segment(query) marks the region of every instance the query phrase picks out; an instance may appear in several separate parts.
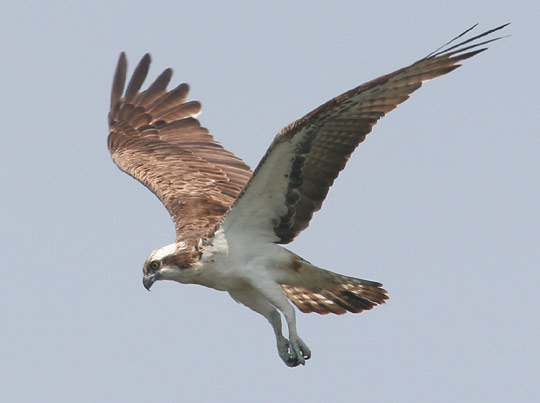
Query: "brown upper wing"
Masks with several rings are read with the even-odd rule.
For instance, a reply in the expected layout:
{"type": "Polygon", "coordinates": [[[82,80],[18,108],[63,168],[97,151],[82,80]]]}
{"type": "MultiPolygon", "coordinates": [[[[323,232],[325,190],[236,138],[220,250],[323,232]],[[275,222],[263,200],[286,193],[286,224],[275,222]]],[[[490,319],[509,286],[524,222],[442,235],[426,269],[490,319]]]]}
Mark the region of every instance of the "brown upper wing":
{"type": "Polygon", "coordinates": [[[166,69],[144,92],[140,90],[148,72],[151,59],[149,53],[143,57],[136,68],[124,94],[127,65],[125,54],[121,53],[112,86],[109,120],[110,133],[108,137],[108,145],[112,158],[119,168],[141,182],[159,197],[173,218],[177,233],[177,240],[197,240],[202,237],[211,235],[250,178],[251,170],[242,160],[216,143],[213,137],[195,118],[201,111],[200,102],[186,100],[189,89],[188,84],[181,84],[168,92],[166,88],[172,75],[172,69],[166,69]]]}
{"type": "Polygon", "coordinates": [[[403,102],[426,81],[448,73],[460,66],[458,62],[469,58],[485,50],[481,46],[500,38],[477,41],[507,25],[506,24],[451,46],[454,41],[469,32],[472,28],[455,38],[437,51],[409,66],[359,86],[331,100],[299,120],[286,127],[277,135],[236,204],[226,217],[224,223],[226,228],[237,228],[255,235],[260,234],[268,240],[280,243],[287,243],[293,240],[297,234],[308,226],[314,212],[320,209],[329,189],[355,149],[365,138],[380,118],[403,102]]]}

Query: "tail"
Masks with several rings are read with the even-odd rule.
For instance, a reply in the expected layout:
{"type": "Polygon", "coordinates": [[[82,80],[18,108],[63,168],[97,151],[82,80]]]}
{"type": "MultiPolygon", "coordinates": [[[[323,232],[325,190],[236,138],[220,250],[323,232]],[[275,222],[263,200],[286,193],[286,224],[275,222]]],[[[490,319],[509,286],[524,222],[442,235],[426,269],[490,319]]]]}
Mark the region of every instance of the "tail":
{"type": "Polygon", "coordinates": [[[331,313],[340,315],[348,312],[357,313],[371,309],[376,305],[385,303],[388,298],[387,292],[380,283],[342,275],[318,268],[302,259],[300,268],[296,269],[299,276],[308,281],[297,282],[293,285],[289,284],[282,284],[281,287],[289,299],[297,306],[299,310],[305,313],[315,312],[323,315],[331,313]]]}

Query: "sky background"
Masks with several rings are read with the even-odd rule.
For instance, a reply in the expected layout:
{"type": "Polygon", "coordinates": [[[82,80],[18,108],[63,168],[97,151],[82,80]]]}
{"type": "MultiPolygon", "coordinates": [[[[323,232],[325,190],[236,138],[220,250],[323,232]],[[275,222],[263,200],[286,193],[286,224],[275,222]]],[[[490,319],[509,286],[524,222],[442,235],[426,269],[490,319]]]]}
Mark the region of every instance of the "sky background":
{"type": "Polygon", "coordinates": [[[0,400],[4,402],[214,402],[324,402],[328,401],[403,402],[528,402],[538,397],[540,318],[540,234],[539,37],[540,6],[537,1],[260,1],[92,1],[4,2],[0,16],[2,112],[1,219],[3,286],[0,295],[0,400]],[[119,51],[126,50],[131,69],[145,52],[152,52],[151,79],[170,66],[176,71],[170,86],[190,82],[191,98],[203,102],[202,122],[222,144],[254,167],[279,129],[332,97],[421,58],[478,21],[478,32],[512,21],[503,33],[511,35],[447,76],[431,81],[377,125],[337,180],[322,210],[289,248],[322,268],[383,283],[391,298],[388,304],[361,315],[327,316],[298,314],[299,333],[314,353],[305,367],[288,369],[277,356],[272,329],[262,317],[235,303],[227,294],[200,287],[159,282],[149,294],[142,286],[142,264],[150,251],[174,240],[174,229],[166,210],[150,192],[113,165],[106,146],[110,86],[119,51]]]}

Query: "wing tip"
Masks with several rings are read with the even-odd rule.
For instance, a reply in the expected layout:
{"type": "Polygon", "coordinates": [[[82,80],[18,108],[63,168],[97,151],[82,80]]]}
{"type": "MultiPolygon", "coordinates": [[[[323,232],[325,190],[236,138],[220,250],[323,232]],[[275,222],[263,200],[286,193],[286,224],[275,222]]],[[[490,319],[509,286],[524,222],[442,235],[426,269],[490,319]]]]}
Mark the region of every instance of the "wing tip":
{"type": "MultiPolygon", "coordinates": [[[[452,56],[463,52],[498,40],[508,36],[502,36],[475,43],[470,44],[478,39],[485,37],[506,27],[512,23],[508,22],[501,25],[464,40],[456,44],[452,45],[453,43],[467,34],[477,27],[480,23],[476,23],[455,37],[426,56],[423,60],[445,55],[452,56]],[[471,45],[468,46],[463,46],[469,44],[471,45]]],[[[472,54],[468,57],[474,56],[472,54]]],[[[484,51],[487,47],[483,49],[484,51]]]]}
{"type": "Polygon", "coordinates": [[[135,68],[125,94],[125,101],[129,103],[132,101],[140,89],[145,80],[148,73],[149,69],[152,59],[150,53],[145,53],[135,68]]]}
{"type": "Polygon", "coordinates": [[[145,53],[141,59],[140,63],[143,63],[144,61],[144,64],[150,65],[152,61],[152,57],[150,53],[148,52],[146,53],[145,53]]]}
{"type": "Polygon", "coordinates": [[[121,97],[123,93],[125,84],[127,68],[127,59],[125,51],[122,51],[119,56],[114,76],[111,92],[111,103],[110,108],[112,110],[117,102],[121,97]]]}

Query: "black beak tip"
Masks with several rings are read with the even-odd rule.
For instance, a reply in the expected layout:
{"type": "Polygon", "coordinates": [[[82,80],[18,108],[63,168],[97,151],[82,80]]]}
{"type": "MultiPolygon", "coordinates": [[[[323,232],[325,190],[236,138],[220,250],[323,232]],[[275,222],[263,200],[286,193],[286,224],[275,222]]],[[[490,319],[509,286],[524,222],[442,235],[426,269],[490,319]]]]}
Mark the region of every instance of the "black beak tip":
{"type": "Polygon", "coordinates": [[[151,288],[155,280],[154,276],[146,276],[146,274],[143,278],[143,286],[144,286],[146,290],[151,291],[151,288]]]}

